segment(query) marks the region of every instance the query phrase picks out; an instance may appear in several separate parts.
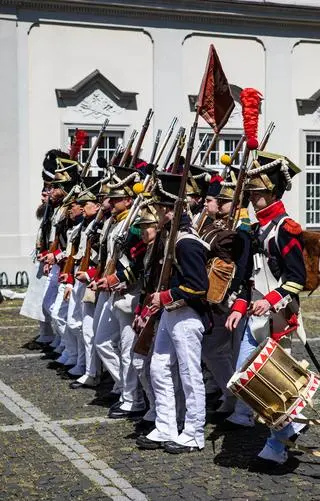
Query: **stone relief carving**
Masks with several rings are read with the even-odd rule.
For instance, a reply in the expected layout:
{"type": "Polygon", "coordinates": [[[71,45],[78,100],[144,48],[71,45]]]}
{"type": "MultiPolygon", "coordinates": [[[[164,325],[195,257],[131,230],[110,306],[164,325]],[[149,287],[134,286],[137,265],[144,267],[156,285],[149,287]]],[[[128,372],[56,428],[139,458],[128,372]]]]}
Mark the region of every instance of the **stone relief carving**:
{"type": "Polygon", "coordinates": [[[81,101],[78,105],[74,107],[74,111],[79,113],[86,117],[89,117],[97,119],[101,118],[103,116],[109,116],[113,114],[119,114],[124,112],[125,110],[116,104],[107,96],[99,89],[97,89],[91,93],[91,94],[81,101]]]}

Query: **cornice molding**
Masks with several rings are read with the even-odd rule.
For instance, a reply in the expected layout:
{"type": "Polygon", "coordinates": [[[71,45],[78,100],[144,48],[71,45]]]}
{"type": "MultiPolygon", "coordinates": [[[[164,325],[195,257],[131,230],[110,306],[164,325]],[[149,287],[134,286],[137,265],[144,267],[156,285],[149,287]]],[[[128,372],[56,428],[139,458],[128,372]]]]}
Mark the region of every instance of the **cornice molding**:
{"type": "Polygon", "coordinates": [[[314,113],[320,106],[320,89],[313,94],[313,95],[306,99],[297,98],[296,100],[298,112],[299,115],[309,115],[314,113]]]}
{"type": "Polygon", "coordinates": [[[0,0],[0,7],[4,6],[17,9],[17,16],[21,10],[73,13],[77,14],[116,17],[125,17],[134,19],[161,19],[179,22],[200,22],[204,24],[237,24],[246,25],[269,24],[287,27],[297,26],[304,27],[320,27],[320,8],[315,7],[268,3],[228,0],[178,0],[135,0],[115,0],[111,2],[103,0],[0,0]]]}
{"type": "Polygon", "coordinates": [[[87,97],[95,90],[99,89],[120,108],[131,110],[137,110],[137,103],[136,99],[137,93],[122,91],[119,89],[98,70],[95,70],[71,88],[65,89],[56,89],[55,91],[59,107],[75,106],[85,99],[87,97]]]}

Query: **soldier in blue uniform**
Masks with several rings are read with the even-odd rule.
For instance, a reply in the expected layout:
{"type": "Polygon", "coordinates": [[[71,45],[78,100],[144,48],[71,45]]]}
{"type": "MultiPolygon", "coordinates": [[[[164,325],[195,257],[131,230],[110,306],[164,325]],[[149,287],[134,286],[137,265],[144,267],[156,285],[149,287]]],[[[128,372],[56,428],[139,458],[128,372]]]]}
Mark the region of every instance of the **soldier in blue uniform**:
{"type": "MultiPolygon", "coordinates": [[[[258,220],[254,230],[254,238],[253,261],[254,259],[252,302],[249,309],[250,316],[241,345],[237,368],[241,367],[244,361],[265,338],[269,336],[280,337],[281,333],[272,331],[270,323],[270,312],[274,311],[276,319],[287,318],[286,309],[298,304],[298,294],[303,290],[306,278],[306,274],[303,256],[303,244],[301,227],[287,215],[286,210],[281,199],[285,191],[291,188],[292,177],[300,170],[283,156],[260,152],[253,168],[249,173],[249,180],[246,188],[250,194],[250,198],[258,220]]],[[[252,466],[252,469],[262,469],[286,462],[288,457],[287,449],[281,441],[287,439],[294,440],[306,425],[299,423],[291,423],[279,431],[273,431],[265,446],[252,466]]],[[[241,427],[254,427],[252,410],[242,402],[238,401],[234,412],[226,422],[226,427],[230,428],[241,427]]],[[[243,304],[240,308],[234,307],[226,322],[226,326],[231,330],[236,327],[249,304],[243,304]]],[[[279,342],[286,348],[290,348],[290,339],[285,337],[279,342]]],[[[292,332],[292,326],[284,332],[292,332]]],[[[293,322],[296,317],[292,315],[293,322]]]]}
{"type": "MultiPolygon", "coordinates": [[[[151,380],[155,396],[156,415],[155,429],[146,436],[139,436],[136,443],[140,448],[149,449],[164,448],[167,452],[175,454],[200,450],[204,447],[205,401],[205,393],[201,365],[201,345],[204,332],[209,326],[206,320],[206,308],[205,299],[208,286],[208,280],[206,268],[207,246],[193,229],[188,215],[183,213],[176,241],[174,269],[169,289],[152,294],[150,308],[153,314],[163,309],[156,335],[154,350],[151,362],[151,380]],[[180,435],[178,431],[174,380],[172,369],[177,361],[178,369],[185,398],[186,407],[184,427],[180,435]]],[[[178,194],[181,176],[167,173],[160,173],[157,178],[156,205],[161,225],[166,220],[169,227],[174,216],[174,204],[178,194]]]]}

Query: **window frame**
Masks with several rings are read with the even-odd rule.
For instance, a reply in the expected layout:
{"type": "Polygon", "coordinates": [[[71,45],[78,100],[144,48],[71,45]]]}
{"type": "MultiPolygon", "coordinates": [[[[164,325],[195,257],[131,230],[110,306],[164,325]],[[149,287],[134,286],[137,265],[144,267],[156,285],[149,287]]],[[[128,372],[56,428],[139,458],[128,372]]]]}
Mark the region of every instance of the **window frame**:
{"type": "MultiPolygon", "coordinates": [[[[69,151],[70,145],[71,145],[70,138],[70,131],[73,131],[78,128],[79,129],[84,130],[90,134],[94,132],[96,134],[92,136],[92,140],[91,147],[93,146],[95,140],[98,135],[101,128],[101,123],[93,124],[65,123],[63,129],[63,137],[64,139],[63,144],[66,144],[65,151],[69,151]]],[[[105,132],[105,136],[109,133],[122,134],[122,138],[123,144],[126,144],[131,133],[131,127],[128,125],[121,124],[117,125],[108,125],[105,132]]],[[[89,168],[90,175],[94,176],[98,175],[101,170],[96,164],[97,154],[97,150],[93,157],[92,161],[92,165],[90,169],[89,168]]]]}
{"type": "MultiPolygon", "coordinates": [[[[318,185],[318,191],[319,195],[316,194],[311,197],[307,197],[308,184],[307,181],[308,174],[320,175],[320,164],[316,166],[307,165],[307,143],[309,139],[317,140],[320,144],[320,130],[305,130],[303,136],[303,146],[302,150],[304,171],[304,185],[303,189],[304,199],[304,211],[305,225],[306,229],[314,231],[320,231],[320,182],[318,185]],[[317,210],[316,208],[311,211],[307,209],[307,204],[308,198],[312,198],[315,202],[318,200],[319,209],[317,210]],[[319,212],[319,222],[311,223],[307,220],[309,212],[314,213],[319,212]]],[[[317,187],[315,184],[315,188],[317,187]]],[[[319,155],[320,157],[320,150],[319,155]]]]}
{"type": "MultiPolygon", "coordinates": [[[[218,160],[221,158],[222,154],[226,153],[226,152],[222,144],[221,140],[230,139],[235,139],[235,136],[240,139],[243,133],[242,129],[225,129],[220,135],[220,139],[218,138],[219,145],[218,156],[218,160]]],[[[195,148],[195,152],[198,151],[201,142],[200,135],[205,134],[214,134],[213,129],[204,127],[201,127],[197,129],[198,144],[195,148]]],[[[205,166],[211,170],[220,174],[224,170],[225,166],[219,162],[218,166],[215,166],[207,162],[205,166]]],[[[196,163],[199,164],[201,163],[201,154],[200,154],[196,163]]],[[[242,150],[242,152],[244,148],[244,144],[242,150]]],[[[241,162],[241,155],[240,160],[241,162]]]]}

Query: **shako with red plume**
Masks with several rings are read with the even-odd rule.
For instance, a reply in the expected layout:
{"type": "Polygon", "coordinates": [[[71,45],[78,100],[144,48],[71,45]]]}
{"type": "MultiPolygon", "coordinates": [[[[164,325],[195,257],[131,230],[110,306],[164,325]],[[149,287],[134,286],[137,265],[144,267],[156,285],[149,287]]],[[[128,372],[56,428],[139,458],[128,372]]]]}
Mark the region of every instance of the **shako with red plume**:
{"type": "Polygon", "coordinates": [[[257,90],[253,88],[245,88],[240,92],[240,97],[242,108],[244,131],[246,136],[247,146],[249,150],[253,150],[258,148],[258,141],[257,137],[258,131],[258,124],[260,104],[263,97],[261,93],[257,90]]]}

